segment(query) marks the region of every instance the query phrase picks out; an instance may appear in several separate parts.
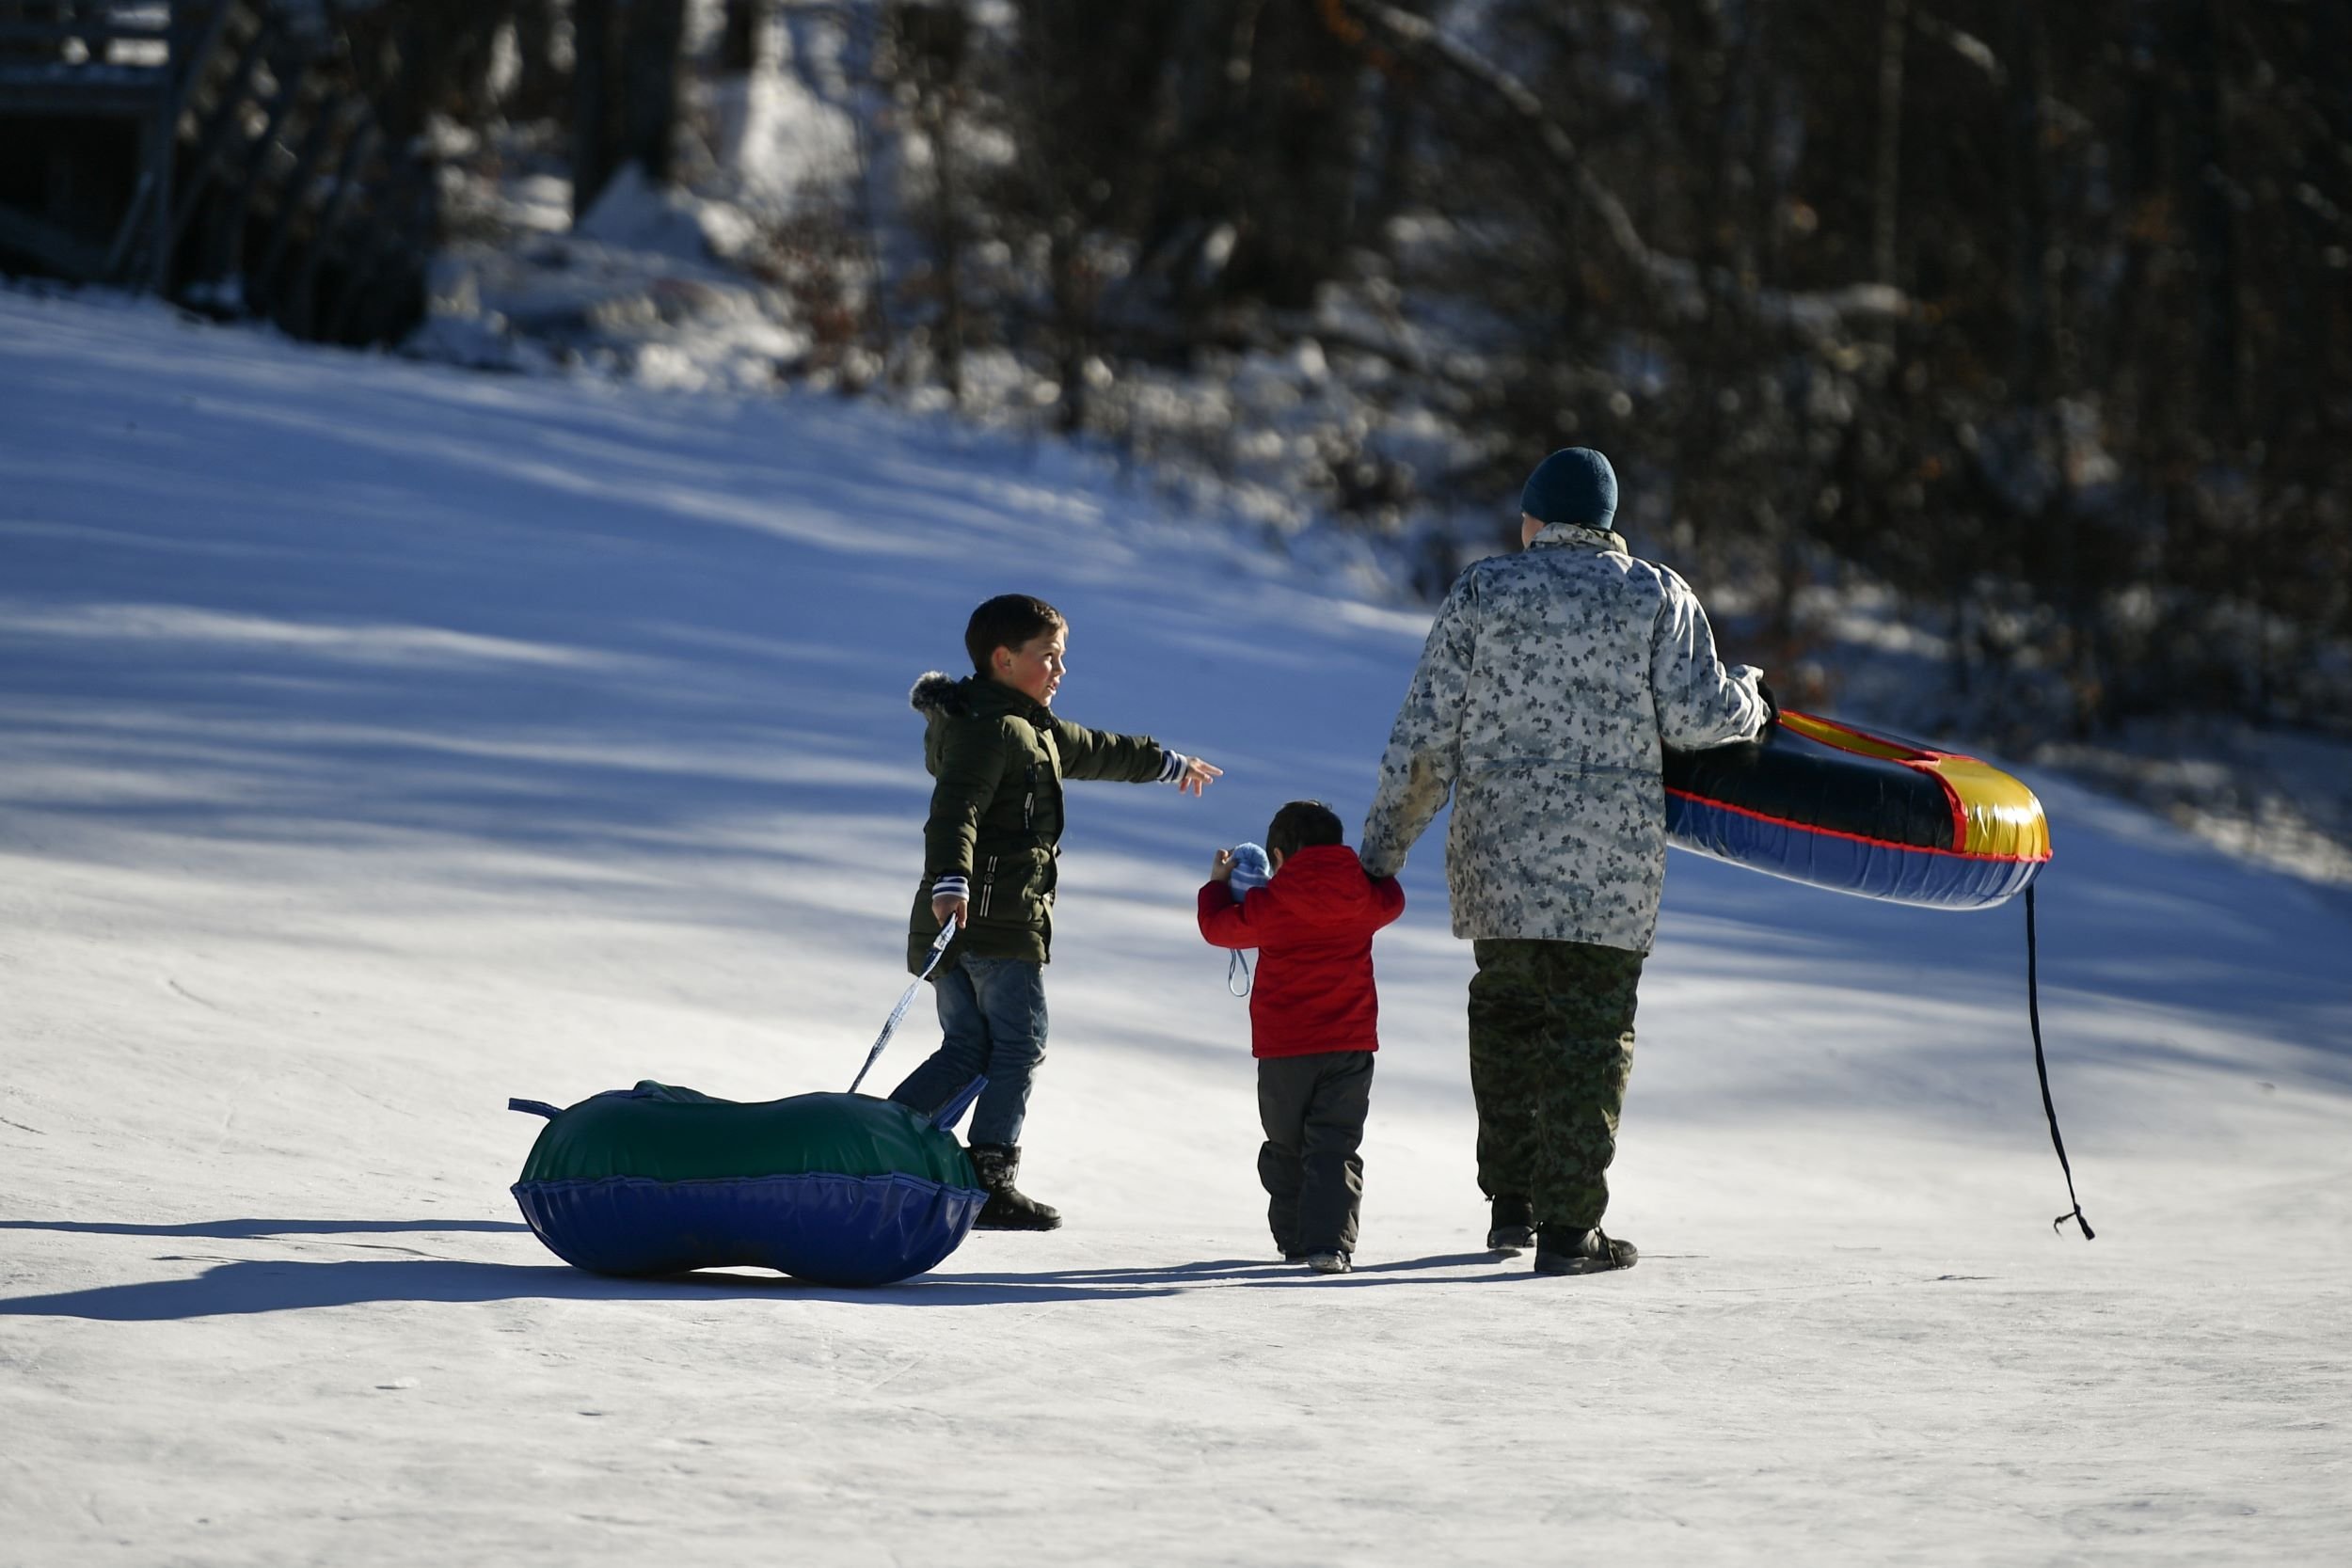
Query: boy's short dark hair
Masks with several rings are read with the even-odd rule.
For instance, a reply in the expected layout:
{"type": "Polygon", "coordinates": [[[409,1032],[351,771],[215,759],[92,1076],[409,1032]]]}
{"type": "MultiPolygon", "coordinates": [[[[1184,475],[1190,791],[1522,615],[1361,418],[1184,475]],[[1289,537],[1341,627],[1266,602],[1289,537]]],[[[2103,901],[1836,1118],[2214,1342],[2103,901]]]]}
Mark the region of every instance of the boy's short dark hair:
{"type": "Polygon", "coordinates": [[[1326,803],[1315,800],[1299,800],[1285,804],[1277,813],[1269,825],[1266,847],[1269,852],[1279,852],[1287,859],[1305,847],[1343,845],[1344,833],[1340,819],[1326,803]]]}
{"type": "Polygon", "coordinates": [[[1050,604],[1027,594],[1007,594],[993,597],[976,608],[967,625],[964,641],[977,673],[988,674],[992,654],[998,647],[1018,649],[1041,635],[1068,625],[1065,617],[1050,604]]]}

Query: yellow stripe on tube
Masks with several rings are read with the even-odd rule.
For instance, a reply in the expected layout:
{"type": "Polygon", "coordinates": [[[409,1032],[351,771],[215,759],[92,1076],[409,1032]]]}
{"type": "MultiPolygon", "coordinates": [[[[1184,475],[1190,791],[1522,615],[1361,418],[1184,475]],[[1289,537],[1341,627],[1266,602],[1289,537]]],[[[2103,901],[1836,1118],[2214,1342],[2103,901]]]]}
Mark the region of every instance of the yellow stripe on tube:
{"type": "Polygon", "coordinates": [[[1783,726],[1813,741],[1840,750],[1883,760],[1907,762],[1917,760],[1924,754],[1912,747],[1900,745],[1804,714],[1783,710],[1780,721],[1783,726]]]}
{"type": "Polygon", "coordinates": [[[2031,861],[2048,860],[2051,850],[2046,816],[2037,798],[2021,781],[1977,759],[1948,754],[1928,765],[1954,789],[1963,809],[1963,840],[1959,847],[1965,853],[2031,861]]]}

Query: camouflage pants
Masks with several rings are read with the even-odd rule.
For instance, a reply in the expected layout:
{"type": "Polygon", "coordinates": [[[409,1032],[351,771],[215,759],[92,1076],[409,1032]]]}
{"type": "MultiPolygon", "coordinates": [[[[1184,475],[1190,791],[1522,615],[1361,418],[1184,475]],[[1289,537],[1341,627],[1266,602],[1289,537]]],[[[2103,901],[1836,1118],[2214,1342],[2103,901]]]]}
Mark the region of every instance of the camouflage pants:
{"type": "Polygon", "coordinates": [[[1630,1071],[1638,985],[1645,954],[1580,942],[1528,940],[1479,940],[1472,944],[1478,971],[1470,983],[1469,1038],[1471,1082],[1479,1118],[1478,1159],[1480,1186],[1490,1196],[1506,1194],[1530,1197],[1538,1223],[1576,1229],[1598,1224],[1608,1205],[1607,1169],[1613,1160],[1623,1098],[1630,1071]]]}

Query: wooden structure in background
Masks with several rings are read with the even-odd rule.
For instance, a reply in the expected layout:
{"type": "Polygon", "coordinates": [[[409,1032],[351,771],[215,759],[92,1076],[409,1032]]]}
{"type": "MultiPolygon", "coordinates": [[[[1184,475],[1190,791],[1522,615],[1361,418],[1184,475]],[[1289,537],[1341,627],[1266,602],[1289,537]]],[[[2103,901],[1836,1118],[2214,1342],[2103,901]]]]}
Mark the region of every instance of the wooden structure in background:
{"type": "Polygon", "coordinates": [[[316,0],[0,0],[0,267],[146,290],[212,314],[265,316],[296,337],[354,343],[390,341],[421,319],[435,216],[433,171],[412,150],[415,135],[388,136],[378,114],[400,69],[400,55],[363,30],[372,13],[316,0]]]}

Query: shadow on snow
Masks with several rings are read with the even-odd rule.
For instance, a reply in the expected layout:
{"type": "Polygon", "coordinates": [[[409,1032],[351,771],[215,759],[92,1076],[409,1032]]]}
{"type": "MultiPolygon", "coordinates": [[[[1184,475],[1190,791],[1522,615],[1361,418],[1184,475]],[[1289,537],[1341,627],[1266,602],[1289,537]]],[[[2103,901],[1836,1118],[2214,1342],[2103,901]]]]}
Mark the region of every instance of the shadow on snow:
{"type": "MultiPolygon", "coordinates": [[[[354,1306],[394,1301],[464,1304],[525,1299],[661,1303],[723,1299],[834,1302],[896,1307],[976,1307],[1123,1300],[1176,1295],[1199,1288],[1357,1289],[1403,1284],[1460,1284],[1520,1276],[1495,1271],[1490,1254],[1466,1253],[1369,1263],[1351,1275],[1322,1276],[1273,1260],[1219,1259],[1150,1267],[926,1275],[896,1285],[868,1289],[830,1288],[779,1275],[710,1270],[654,1280],[598,1276],[562,1264],[518,1265],[440,1259],[311,1261],[275,1259],[229,1261],[190,1276],[0,1300],[0,1316],[77,1318],[97,1322],[160,1322],[354,1306]],[[1432,1273],[1474,1267],[1476,1273],[1432,1273]]],[[[0,1229],[229,1239],[356,1232],[495,1232],[525,1230],[519,1224],[489,1221],[338,1221],[243,1219],[166,1226],[47,1221],[0,1221],[0,1229]]]]}

